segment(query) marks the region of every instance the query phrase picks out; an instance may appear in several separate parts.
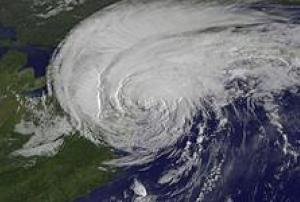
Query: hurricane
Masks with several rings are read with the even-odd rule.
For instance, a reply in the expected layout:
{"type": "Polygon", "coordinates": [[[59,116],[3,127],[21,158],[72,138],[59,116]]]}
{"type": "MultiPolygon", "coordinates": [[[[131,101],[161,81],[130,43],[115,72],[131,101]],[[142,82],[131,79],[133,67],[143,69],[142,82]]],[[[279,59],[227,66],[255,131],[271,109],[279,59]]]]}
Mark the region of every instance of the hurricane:
{"type": "MultiPolygon", "coordinates": [[[[294,110],[300,108],[300,26],[284,14],[257,9],[249,4],[221,4],[217,2],[189,1],[123,1],[111,5],[87,18],[74,28],[60,45],[55,53],[48,71],[48,92],[55,97],[67,116],[72,126],[95,144],[103,144],[109,147],[119,155],[116,159],[106,162],[107,165],[121,168],[127,171],[124,176],[96,192],[98,201],[295,201],[299,194],[290,182],[298,182],[295,176],[300,176],[299,157],[300,145],[299,130],[299,111],[294,110]],[[294,101],[286,105],[287,100],[294,101]]],[[[85,201],[93,201],[93,196],[81,199],[85,201]]]]}

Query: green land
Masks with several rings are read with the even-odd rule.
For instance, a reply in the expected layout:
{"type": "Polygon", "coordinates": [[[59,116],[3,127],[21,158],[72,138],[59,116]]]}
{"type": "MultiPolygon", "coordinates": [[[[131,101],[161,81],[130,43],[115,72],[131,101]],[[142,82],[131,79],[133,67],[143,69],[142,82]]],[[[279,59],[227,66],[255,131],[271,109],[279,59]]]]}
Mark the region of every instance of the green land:
{"type": "Polygon", "coordinates": [[[37,7],[33,9],[30,5],[33,5],[34,0],[20,0],[16,1],[8,0],[0,0],[0,24],[7,26],[11,26],[15,28],[17,33],[17,37],[20,42],[27,44],[32,44],[42,46],[55,46],[65,37],[66,33],[70,31],[77,23],[89,16],[98,10],[114,2],[117,2],[117,0],[86,0],[85,3],[74,7],[74,9],[67,11],[62,12],[57,15],[47,18],[42,18],[37,15],[42,12],[48,7],[56,1],[50,0],[46,2],[50,2],[42,6],[37,7]]]}
{"type": "Polygon", "coordinates": [[[0,201],[6,202],[17,201],[23,202],[42,201],[71,201],[77,197],[86,194],[94,188],[108,181],[114,173],[101,171],[98,168],[104,160],[108,160],[112,158],[112,154],[109,149],[102,147],[98,147],[85,139],[76,134],[65,139],[65,143],[57,155],[53,157],[34,157],[30,158],[14,157],[9,153],[18,149],[27,141],[29,137],[14,132],[15,124],[19,123],[22,117],[26,116],[27,112],[17,100],[15,94],[21,95],[27,92],[44,86],[45,82],[43,78],[38,79],[34,78],[34,73],[31,68],[26,68],[20,72],[20,68],[26,63],[26,55],[16,51],[10,51],[0,59],[0,180],[0,201]]]}
{"type": "Polygon", "coordinates": [[[31,137],[16,133],[14,130],[16,124],[29,113],[25,107],[21,105],[16,96],[17,93],[22,100],[27,94],[25,93],[45,86],[45,78],[35,78],[33,69],[29,67],[20,70],[27,62],[27,56],[24,52],[19,52],[17,48],[29,44],[48,47],[56,47],[69,31],[74,26],[80,21],[113,1],[109,1],[87,0],[86,3],[79,6],[70,11],[65,11],[55,16],[45,19],[38,18],[33,12],[41,12],[43,8],[39,11],[33,11],[29,5],[34,1],[30,0],[22,0],[18,1],[4,0],[0,0],[0,25],[14,27],[17,33],[17,41],[13,41],[7,38],[0,38],[0,46],[10,50],[0,58],[0,201],[7,202],[38,202],[43,201],[60,202],[71,201],[79,197],[87,194],[96,187],[98,187],[111,180],[115,172],[114,170],[104,171],[98,169],[102,162],[113,158],[112,152],[107,148],[97,146],[82,137],[78,134],[67,137],[63,145],[58,154],[52,157],[35,157],[27,158],[12,156],[10,153],[20,148],[31,137]]]}

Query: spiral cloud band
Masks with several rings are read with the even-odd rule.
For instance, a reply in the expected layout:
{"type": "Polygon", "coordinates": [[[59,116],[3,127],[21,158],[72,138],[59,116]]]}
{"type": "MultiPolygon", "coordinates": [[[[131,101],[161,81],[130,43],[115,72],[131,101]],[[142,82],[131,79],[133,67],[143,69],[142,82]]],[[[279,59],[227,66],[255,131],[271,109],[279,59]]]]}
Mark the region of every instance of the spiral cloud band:
{"type": "MultiPolygon", "coordinates": [[[[126,1],[111,6],[93,15],[81,23],[73,30],[62,44],[54,58],[49,73],[49,85],[62,107],[71,118],[75,127],[80,130],[89,128],[91,139],[105,143],[116,149],[141,158],[156,154],[163,149],[173,145],[190,130],[192,119],[205,103],[210,103],[216,110],[238,96],[247,94],[257,99],[270,96],[275,92],[299,84],[298,68],[300,64],[299,55],[299,27],[279,23],[285,19],[272,19],[259,12],[249,12],[243,13],[231,8],[186,2],[175,1],[136,3],[126,1]]],[[[272,109],[271,103],[265,103],[272,109]]],[[[223,116],[219,110],[219,116],[223,116]]]]}

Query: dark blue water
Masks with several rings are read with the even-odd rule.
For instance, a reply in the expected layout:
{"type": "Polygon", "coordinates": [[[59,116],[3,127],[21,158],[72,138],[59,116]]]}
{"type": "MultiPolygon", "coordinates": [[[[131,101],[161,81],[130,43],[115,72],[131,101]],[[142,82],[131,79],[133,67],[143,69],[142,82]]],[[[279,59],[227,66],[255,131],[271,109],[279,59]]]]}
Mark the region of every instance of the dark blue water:
{"type": "Polygon", "coordinates": [[[4,26],[0,24],[0,39],[9,39],[15,41],[17,39],[17,35],[15,29],[12,27],[10,27],[4,26]]]}
{"type": "MultiPolygon", "coordinates": [[[[0,25],[0,40],[8,39],[9,40],[15,41],[16,39],[16,34],[15,30],[11,27],[7,27],[1,26],[1,23],[0,25]]],[[[0,45],[0,59],[8,50],[9,49],[5,47],[1,47],[0,45]]]]}
{"type": "MultiPolygon", "coordinates": [[[[32,68],[34,69],[35,77],[42,77],[46,74],[46,70],[50,60],[52,54],[55,48],[51,47],[45,47],[29,45],[15,45],[18,43],[12,43],[11,47],[1,47],[0,45],[0,58],[8,51],[10,50],[14,50],[22,52],[26,54],[27,56],[27,64],[23,66],[20,70],[23,68],[32,68]]],[[[5,27],[0,25],[0,39],[11,40],[12,42],[16,42],[17,38],[17,34],[14,28],[12,27],[5,27]]]]}
{"type": "Polygon", "coordinates": [[[42,77],[46,74],[46,70],[50,60],[54,49],[52,48],[40,47],[29,45],[27,45],[27,46],[19,48],[20,51],[26,53],[27,57],[27,64],[22,68],[32,68],[34,69],[35,77],[42,77]]]}
{"type": "MultiPolygon", "coordinates": [[[[11,40],[12,42],[11,46],[9,47],[1,47],[0,45],[0,58],[9,51],[19,51],[25,53],[27,57],[27,62],[24,66],[20,67],[20,71],[26,68],[32,68],[34,71],[34,76],[37,78],[45,76],[48,64],[49,64],[54,48],[52,47],[45,47],[29,45],[18,45],[18,43],[14,43],[17,41],[17,34],[14,28],[12,27],[4,27],[0,25],[0,39],[11,40]]],[[[47,89],[48,88],[44,87],[43,88],[37,89],[31,92],[26,92],[25,94],[29,96],[40,96],[43,94],[47,93],[47,89]]]]}
{"type": "MultiPolygon", "coordinates": [[[[20,68],[20,71],[27,68],[31,68],[34,70],[34,74],[35,78],[37,78],[44,77],[46,73],[47,69],[47,67],[49,64],[54,48],[43,47],[39,47],[30,45],[28,45],[24,47],[17,47],[18,50],[26,54],[27,56],[27,64],[20,68]]],[[[32,97],[39,97],[43,95],[48,93],[47,88],[45,85],[44,87],[37,89],[34,90],[30,92],[25,92],[25,95],[32,97]]]]}
{"type": "Polygon", "coordinates": [[[0,46],[0,59],[8,50],[8,49],[0,46]]]}
{"type": "Polygon", "coordinates": [[[271,13],[275,15],[278,15],[288,17],[289,21],[289,23],[294,23],[299,24],[300,22],[300,14],[299,9],[300,11],[300,6],[296,5],[286,5],[274,4],[263,1],[262,2],[254,3],[250,4],[245,6],[246,9],[252,9],[265,12],[271,13]]]}

